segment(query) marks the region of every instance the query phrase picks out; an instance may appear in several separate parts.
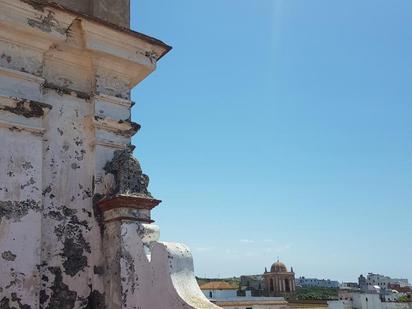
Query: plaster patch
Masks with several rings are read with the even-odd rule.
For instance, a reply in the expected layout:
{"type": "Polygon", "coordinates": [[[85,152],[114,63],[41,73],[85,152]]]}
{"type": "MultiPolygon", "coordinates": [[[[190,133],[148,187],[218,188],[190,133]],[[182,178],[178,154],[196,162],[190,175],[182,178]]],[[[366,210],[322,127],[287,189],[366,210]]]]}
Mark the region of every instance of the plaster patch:
{"type": "Polygon", "coordinates": [[[39,102],[34,101],[15,98],[12,98],[15,102],[16,105],[12,107],[10,106],[5,106],[0,109],[10,112],[14,114],[23,116],[26,118],[39,118],[44,116],[44,110],[45,108],[50,109],[53,107],[49,105],[39,102]]]}
{"type": "Polygon", "coordinates": [[[89,229],[87,221],[79,221],[77,217],[73,216],[69,222],[70,223],[58,225],[55,230],[56,235],[61,242],[63,239],[63,251],[61,254],[64,259],[63,266],[66,274],[73,277],[81,271],[88,266],[88,261],[87,257],[84,252],[91,253],[91,249],[90,245],[86,240],[83,235],[82,227],[88,229],[89,229]]]}
{"type": "Polygon", "coordinates": [[[65,35],[67,30],[66,28],[62,28],[59,23],[58,20],[56,20],[54,16],[54,12],[50,11],[49,10],[47,15],[43,15],[37,19],[30,19],[32,18],[27,19],[27,21],[28,25],[34,28],[36,28],[44,32],[49,32],[56,31],[61,34],[65,35]]]}
{"type": "Polygon", "coordinates": [[[40,203],[33,200],[27,200],[23,201],[0,201],[0,224],[3,218],[7,220],[13,220],[13,222],[19,222],[24,216],[28,215],[29,211],[34,211],[36,212],[41,211],[41,207],[40,203]]]}
{"type": "Polygon", "coordinates": [[[0,308],[5,309],[12,309],[12,307],[10,307],[10,301],[7,297],[3,297],[0,302],[0,308]]]}
{"type": "Polygon", "coordinates": [[[6,53],[1,53],[3,54],[0,56],[1,59],[4,59],[8,62],[6,63],[10,63],[12,59],[11,56],[4,54],[6,53]]]}
{"type": "Polygon", "coordinates": [[[75,303],[77,298],[77,292],[70,290],[68,285],[63,282],[63,278],[62,273],[60,268],[56,267],[49,267],[49,271],[55,275],[53,286],[50,288],[52,292],[48,306],[45,308],[50,309],[71,309],[75,307],[75,303]]]}
{"type": "Polygon", "coordinates": [[[4,251],[1,256],[4,260],[9,261],[15,261],[15,260],[17,256],[17,255],[14,254],[10,251],[4,251]]]}
{"type": "Polygon", "coordinates": [[[75,90],[67,88],[68,87],[62,87],[52,83],[44,83],[42,86],[43,89],[46,90],[48,89],[56,91],[60,96],[67,95],[74,96],[80,99],[82,99],[88,102],[90,101],[91,95],[85,92],[75,90]]]}
{"type": "Polygon", "coordinates": [[[106,308],[105,303],[105,295],[96,290],[93,290],[89,296],[88,299],[87,309],[102,309],[106,308]]]}
{"type": "MultiPolygon", "coordinates": [[[[18,297],[16,293],[12,293],[11,296],[11,300],[16,303],[18,304],[19,308],[20,309],[31,309],[31,306],[26,304],[22,304],[21,298],[18,297]]],[[[12,308],[14,308],[13,306],[12,308]]]]}
{"type": "Polygon", "coordinates": [[[65,270],[65,273],[73,277],[74,276],[81,271],[88,265],[88,261],[87,257],[83,255],[85,248],[87,245],[82,235],[79,242],[76,242],[74,239],[68,238],[64,241],[63,257],[66,259],[63,263],[63,266],[65,270]]]}

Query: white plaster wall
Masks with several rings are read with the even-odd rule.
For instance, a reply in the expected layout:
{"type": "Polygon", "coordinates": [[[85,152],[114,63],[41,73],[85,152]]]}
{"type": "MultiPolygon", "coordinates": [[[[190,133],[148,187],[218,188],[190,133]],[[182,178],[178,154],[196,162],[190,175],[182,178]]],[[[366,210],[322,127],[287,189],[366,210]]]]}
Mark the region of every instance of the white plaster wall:
{"type": "Polygon", "coordinates": [[[368,309],[370,308],[377,309],[381,309],[382,307],[382,303],[378,294],[365,294],[355,293],[352,295],[353,303],[353,307],[356,308],[368,309]]]}
{"type": "Polygon", "coordinates": [[[332,301],[328,302],[328,309],[354,309],[352,308],[361,309],[412,309],[412,304],[410,303],[383,302],[374,298],[367,302],[365,297],[356,297],[353,302],[351,301],[332,301]]]}
{"type": "Polygon", "coordinates": [[[100,259],[91,256],[102,254],[96,247],[101,243],[100,232],[94,216],[92,201],[93,197],[94,151],[92,144],[94,133],[94,129],[85,122],[86,117],[94,112],[92,105],[84,100],[71,96],[58,94],[53,91],[47,91],[43,98],[44,102],[51,104],[53,108],[48,115],[45,136],[43,179],[43,197],[42,260],[47,266],[42,269],[42,275],[49,278],[46,293],[51,295],[56,279],[56,271],[60,272],[64,280],[76,294],[75,306],[81,308],[82,299],[87,299],[91,292],[90,283],[90,275],[94,272],[94,267],[102,266],[92,263],[100,259]]]}
{"type": "Polygon", "coordinates": [[[109,261],[113,261],[111,267],[112,273],[106,273],[105,278],[106,290],[111,289],[120,293],[115,293],[106,301],[110,308],[131,308],[137,303],[141,309],[173,309],[186,308],[213,309],[218,307],[210,303],[200,291],[194,276],[192,257],[187,248],[183,245],[153,242],[150,251],[152,258],[148,259],[141,237],[139,223],[133,222],[118,222],[109,223],[105,236],[105,254],[109,261]],[[120,264],[116,264],[116,256],[120,256],[120,264]],[[117,275],[121,280],[116,280],[117,275]],[[122,304],[117,300],[122,299],[122,304]],[[119,288],[118,283],[122,283],[119,288]]]}
{"type": "MultiPolygon", "coordinates": [[[[343,300],[340,300],[336,301],[329,301],[328,304],[328,309],[352,309],[353,307],[352,301],[343,300]]],[[[360,307],[359,309],[361,309],[360,307]]]]}
{"type": "Polygon", "coordinates": [[[93,199],[102,197],[107,191],[104,167],[116,150],[127,148],[137,128],[130,120],[130,89],[155,69],[157,58],[165,52],[166,46],[154,40],[144,40],[141,36],[109,28],[72,13],[25,0],[0,0],[0,146],[0,190],[0,308],[97,309],[106,308],[173,309],[218,309],[201,293],[194,276],[192,255],[184,245],[155,242],[151,243],[151,260],[147,258],[139,223],[129,221],[104,224],[93,199]]]}
{"type": "Polygon", "coordinates": [[[384,302],[386,303],[382,303],[382,309],[411,309],[412,307],[412,303],[404,303],[388,302],[384,302]]]}
{"type": "Polygon", "coordinates": [[[253,305],[237,306],[239,305],[233,306],[226,306],[226,305],[222,308],[233,309],[246,309],[250,308],[255,309],[284,309],[289,308],[285,305],[253,305]]]}
{"type": "Polygon", "coordinates": [[[11,297],[12,292],[16,292],[23,304],[38,304],[37,296],[40,290],[39,272],[41,231],[42,179],[41,175],[42,165],[42,138],[27,132],[14,131],[9,128],[0,128],[0,168],[1,172],[0,193],[0,274],[0,296],[11,297]]]}
{"type": "MultiPolygon", "coordinates": [[[[32,308],[82,308],[91,303],[95,306],[103,305],[104,285],[103,281],[104,265],[101,230],[97,220],[93,202],[96,174],[100,175],[105,162],[109,161],[116,149],[125,148],[130,142],[130,137],[115,132],[116,128],[105,127],[98,131],[111,143],[105,147],[96,173],[96,139],[96,129],[92,120],[98,107],[99,118],[112,117],[114,122],[120,121],[127,122],[130,115],[131,102],[104,94],[104,90],[114,84],[98,86],[103,93],[94,99],[92,88],[98,78],[93,75],[91,53],[84,50],[83,25],[73,16],[42,8],[38,10],[19,1],[0,1],[0,143],[5,146],[0,149],[0,168],[7,172],[0,174],[0,308],[28,305],[32,308]],[[12,101],[32,100],[51,106],[41,115],[26,115],[12,101]],[[60,29],[65,24],[70,28],[70,37],[61,37],[60,29]],[[70,19],[74,25],[65,23],[70,19]],[[63,39],[56,43],[56,37],[63,39]]],[[[130,90],[122,88],[117,91],[127,97],[130,90]]],[[[114,78],[100,76],[101,83],[114,78]]],[[[116,74],[105,68],[105,74],[116,74]]],[[[117,89],[111,88],[111,94],[115,94],[117,89]]]]}

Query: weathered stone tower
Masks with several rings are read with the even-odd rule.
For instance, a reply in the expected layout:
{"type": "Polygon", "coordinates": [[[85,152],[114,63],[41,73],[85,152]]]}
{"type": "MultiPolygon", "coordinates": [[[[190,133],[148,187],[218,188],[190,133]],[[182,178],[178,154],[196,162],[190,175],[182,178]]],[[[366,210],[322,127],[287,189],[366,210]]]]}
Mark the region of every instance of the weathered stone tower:
{"type": "Polygon", "coordinates": [[[152,222],[151,210],[160,203],[148,191],[148,177],[144,175],[139,163],[132,155],[131,137],[138,131],[139,125],[131,121],[130,90],[154,70],[158,60],[171,49],[160,41],[129,30],[129,0],[56,0],[54,4],[39,0],[0,0],[0,281],[0,308],[38,309],[104,308],[113,309],[127,308],[146,309],[217,308],[203,297],[195,281],[191,256],[185,245],[158,243],[159,229],[152,222]]]}

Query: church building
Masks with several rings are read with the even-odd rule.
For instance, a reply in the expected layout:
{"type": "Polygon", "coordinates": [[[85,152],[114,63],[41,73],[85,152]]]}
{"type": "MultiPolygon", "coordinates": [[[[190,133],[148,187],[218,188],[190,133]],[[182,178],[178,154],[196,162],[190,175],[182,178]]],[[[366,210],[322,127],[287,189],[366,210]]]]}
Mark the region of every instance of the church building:
{"type": "Polygon", "coordinates": [[[266,296],[283,296],[295,292],[296,290],[295,274],[292,267],[289,272],[284,263],[278,261],[273,264],[269,273],[266,268],[263,276],[266,289],[266,296]]]}

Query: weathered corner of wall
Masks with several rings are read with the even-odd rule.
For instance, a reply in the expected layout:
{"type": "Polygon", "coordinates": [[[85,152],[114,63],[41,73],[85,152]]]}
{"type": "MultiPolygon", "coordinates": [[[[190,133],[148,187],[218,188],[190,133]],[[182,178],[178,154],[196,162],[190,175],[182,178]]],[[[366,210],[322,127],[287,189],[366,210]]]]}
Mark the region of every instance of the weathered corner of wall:
{"type": "Polygon", "coordinates": [[[76,12],[54,4],[35,5],[28,0],[14,1],[0,0],[0,38],[11,41],[27,42],[27,48],[40,50],[45,53],[51,49],[62,49],[69,48],[71,57],[89,54],[95,67],[115,72],[128,78],[130,88],[136,85],[156,69],[157,61],[170,51],[171,47],[161,41],[123,27],[118,26],[95,17],[76,12]],[[70,40],[76,34],[80,40],[70,40]],[[75,24],[80,25],[80,29],[73,29],[75,24]]]}

